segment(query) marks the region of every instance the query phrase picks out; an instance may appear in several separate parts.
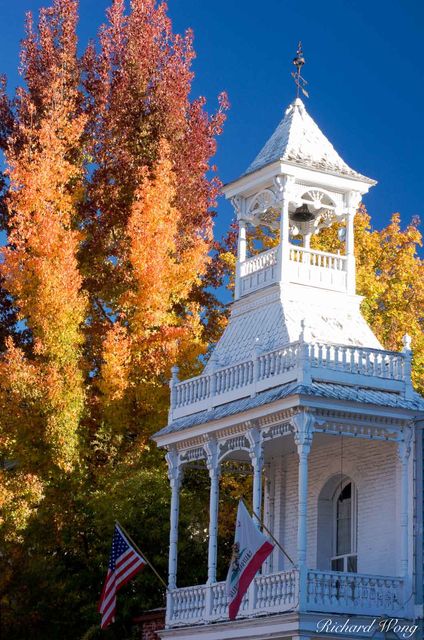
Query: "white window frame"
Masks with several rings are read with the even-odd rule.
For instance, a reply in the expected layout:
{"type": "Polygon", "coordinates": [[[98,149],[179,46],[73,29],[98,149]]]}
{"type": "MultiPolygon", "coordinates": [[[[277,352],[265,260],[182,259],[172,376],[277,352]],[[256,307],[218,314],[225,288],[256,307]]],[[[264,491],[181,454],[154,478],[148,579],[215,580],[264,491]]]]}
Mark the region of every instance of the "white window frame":
{"type": "Polygon", "coordinates": [[[350,557],[355,556],[358,563],[357,546],[357,524],[358,520],[357,516],[358,508],[358,495],[355,483],[347,477],[337,488],[333,498],[333,508],[332,512],[333,524],[333,539],[332,550],[333,554],[330,560],[330,565],[331,567],[334,560],[343,560],[343,573],[347,573],[348,559],[350,557]],[[349,553],[341,555],[336,555],[337,551],[337,510],[338,500],[341,493],[349,483],[351,486],[351,550],[349,553]]]}

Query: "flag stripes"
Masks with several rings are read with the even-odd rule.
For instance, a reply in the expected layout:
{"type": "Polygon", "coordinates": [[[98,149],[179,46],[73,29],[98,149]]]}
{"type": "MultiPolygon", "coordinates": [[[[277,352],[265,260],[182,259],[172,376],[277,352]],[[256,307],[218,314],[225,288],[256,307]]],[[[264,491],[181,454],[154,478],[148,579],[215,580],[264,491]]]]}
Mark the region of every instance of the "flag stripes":
{"type": "Polygon", "coordinates": [[[123,586],[141,570],[145,566],[146,562],[139,553],[135,550],[121,530],[116,524],[112,543],[112,547],[109,562],[109,566],[102,592],[99,607],[99,611],[102,616],[101,627],[103,629],[107,628],[115,619],[116,605],[116,592],[123,586]]]}

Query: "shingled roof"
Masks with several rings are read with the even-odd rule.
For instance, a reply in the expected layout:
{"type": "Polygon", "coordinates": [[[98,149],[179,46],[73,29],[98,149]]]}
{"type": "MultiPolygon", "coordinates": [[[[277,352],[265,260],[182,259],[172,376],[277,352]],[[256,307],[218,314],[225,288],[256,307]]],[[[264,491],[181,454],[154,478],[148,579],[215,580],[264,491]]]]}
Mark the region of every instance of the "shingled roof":
{"type": "Polygon", "coordinates": [[[375,181],[351,169],[338,154],[331,143],[324,135],[314,121],[307,112],[304,103],[298,97],[287,109],[283,119],[265,145],[247,169],[246,174],[251,173],[279,160],[304,166],[329,173],[353,178],[375,184],[375,181]]]}

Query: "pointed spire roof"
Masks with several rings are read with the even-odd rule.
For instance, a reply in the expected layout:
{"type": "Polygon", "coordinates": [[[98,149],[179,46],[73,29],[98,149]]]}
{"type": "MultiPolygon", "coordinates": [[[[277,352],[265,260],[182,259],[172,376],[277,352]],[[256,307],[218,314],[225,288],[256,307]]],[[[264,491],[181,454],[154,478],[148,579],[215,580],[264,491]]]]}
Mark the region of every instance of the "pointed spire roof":
{"type": "Polygon", "coordinates": [[[286,110],[284,117],[272,135],[246,171],[246,175],[278,160],[333,174],[359,179],[375,184],[375,181],[360,174],[352,169],[345,163],[308,113],[301,99],[297,98],[286,110]]]}

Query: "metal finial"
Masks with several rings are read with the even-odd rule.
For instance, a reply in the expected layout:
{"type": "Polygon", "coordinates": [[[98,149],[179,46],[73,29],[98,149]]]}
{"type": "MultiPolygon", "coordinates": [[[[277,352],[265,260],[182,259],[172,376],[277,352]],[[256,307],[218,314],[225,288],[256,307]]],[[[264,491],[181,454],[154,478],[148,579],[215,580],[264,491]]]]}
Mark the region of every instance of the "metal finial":
{"type": "Polygon", "coordinates": [[[297,89],[297,98],[299,98],[300,90],[304,96],[309,97],[309,95],[305,88],[308,83],[301,75],[301,69],[305,63],[305,59],[303,54],[302,45],[301,41],[299,41],[297,51],[297,56],[293,59],[293,63],[296,67],[297,71],[291,74],[294,79],[297,89]]]}

